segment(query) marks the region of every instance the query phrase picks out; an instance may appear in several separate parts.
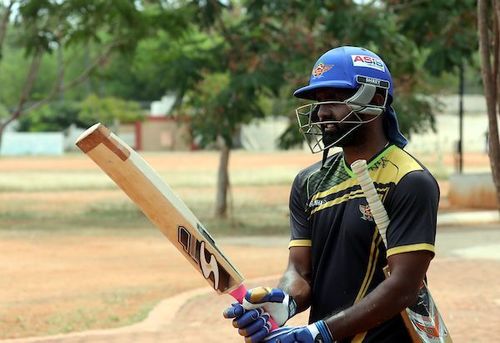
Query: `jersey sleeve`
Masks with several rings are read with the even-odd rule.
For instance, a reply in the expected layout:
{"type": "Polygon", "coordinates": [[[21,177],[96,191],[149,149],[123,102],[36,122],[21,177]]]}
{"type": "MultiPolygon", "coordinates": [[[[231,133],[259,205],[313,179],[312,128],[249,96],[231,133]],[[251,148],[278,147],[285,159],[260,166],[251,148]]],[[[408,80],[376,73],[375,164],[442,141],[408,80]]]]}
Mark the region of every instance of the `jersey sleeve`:
{"type": "Polygon", "coordinates": [[[301,173],[299,173],[295,178],[291,189],[289,203],[291,238],[288,248],[300,246],[311,246],[311,234],[310,223],[308,219],[309,216],[307,210],[307,202],[304,183],[301,173]]]}
{"type": "Polygon", "coordinates": [[[439,188],[437,183],[430,173],[424,170],[420,170],[411,172],[404,176],[395,187],[394,192],[390,198],[386,207],[390,219],[390,223],[387,232],[387,257],[395,254],[415,251],[426,250],[434,253],[434,247],[436,231],[438,205],[439,201],[439,188]]]}

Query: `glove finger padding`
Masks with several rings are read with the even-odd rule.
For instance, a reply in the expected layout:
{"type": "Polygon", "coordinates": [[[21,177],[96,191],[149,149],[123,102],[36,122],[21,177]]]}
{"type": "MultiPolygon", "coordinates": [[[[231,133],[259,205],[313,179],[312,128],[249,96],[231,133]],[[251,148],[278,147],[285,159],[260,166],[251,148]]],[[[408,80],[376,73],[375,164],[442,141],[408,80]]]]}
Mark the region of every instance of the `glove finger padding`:
{"type": "Polygon", "coordinates": [[[260,321],[264,321],[264,322],[263,326],[267,321],[269,317],[267,314],[265,318],[262,318],[263,310],[261,309],[252,309],[254,310],[249,310],[245,312],[242,316],[233,320],[233,326],[237,328],[243,329],[247,327],[253,323],[257,321],[262,322],[260,321]]]}
{"type": "Polygon", "coordinates": [[[270,324],[268,323],[269,317],[267,314],[263,314],[263,315],[259,317],[248,325],[244,327],[241,327],[238,331],[240,335],[245,336],[251,336],[255,334],[260,331],[261,331],[262,327],[268,329],[265,331],[269,332],[270,324]]]}
{"type": "Polygon", "coordinates": [[[262,287],[258,287],[248,291],[243,300],[243,306],[246,310],[258,308],[264,308],[266,312],[268,312],[278,325],[281,326],[290,318],[295,315],[297,311],[297,307],[296,303],[291,296],[290,296],[281,289],[277,288],[262,287]]]}
{"type": "Polygon", "coordinates": [[[245,343],[253,343],[264,342],[265,337],[269,334],[270,328],[267,326],[262,328],[254,334],[250,336],[245,337],[245,343]]]}
{"type": "Polygon", "coordinates": [[[233,303],[231,306],[231,307],[225,309],[223,313],[224,318],[228,319],[233,318],[238,318],[242,316],[245,312],[245,310],[241,304],[237,303],[233,303]]]}

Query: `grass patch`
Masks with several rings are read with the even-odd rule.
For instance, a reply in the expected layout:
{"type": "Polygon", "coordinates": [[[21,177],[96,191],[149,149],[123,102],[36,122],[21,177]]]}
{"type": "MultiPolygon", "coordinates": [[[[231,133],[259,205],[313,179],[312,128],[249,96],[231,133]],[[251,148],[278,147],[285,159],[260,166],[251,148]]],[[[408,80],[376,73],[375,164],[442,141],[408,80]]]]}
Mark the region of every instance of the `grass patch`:
{"type": "MultiPolygon", "coordinates": [[[[99,190],[116,189],[117,187],[109,177],[97,168],[95,171],[32,171],[0,172],[0,192],[44,192],[49,191],[53,192],[91,190],[99,190]]],[[[233,186],[256,186],[290,184],[294,178],[295,171],[282,167],[253,170],[250,172],[238,170],[231,173],[231,182],[233,186]]],[[[201,172],[197,170],[179,170],[181,171],[164,172],[166,171],[159,172],[161,178],[174,188],[185,187],[215,187],[216,183],[216,172],[201,172]]]]}
{"type": "Polygon", "coordinates": [[[111,293],[102,294],[99,299],[89,300],[95,302],[93,306],[81,307],[71,311],[62,311],[47,318],[44,323],[47,328],[47,334],[51,335],[71,332],[88,330],[98,328],[112,328],[130,325],[144,320],[157,303],[157,301],[147,300],[142,303],[139,300],[145,296],[144,291],[132,290],[118,290],[111,293]]]}
{"type": "Polygon", "coordinates": [[[105,202],[90,206],[85,209],[81,215],[76,218],[76,219],[84,224],[94,224],[102,220],[109,223],[122,223],[126,225],[132,224],[135,225],[138,223],[144,223],[147,219],[143,213],[133,204],[129,202],[113,203],[105,202]]]}
{"type": "MultiPolygon", "coordinates": [[[[153,225],[140,210],[130,203],[96,205],[85,209],[81,213],[68,215],[63,212],[50,214],[33,212],[19,211],[0,212],[0,232],[11,233],[24,231],[33,233],[38,232],[65,234],[105,234],[117,229],[121,232],[121,235],[136,234],[141,231],[152,229],[153,225]]],[[[211,205],[199,205],[195,207],[191,207],[204,226],[215,235],[226,235],[243,234],[247,235],[284,234],[288,233],[288,220],[287,207],[279,206],[268,206],[264,208],[257,204],[234,207],[228,217],[223,219],[213,217],[211,205]]]]}

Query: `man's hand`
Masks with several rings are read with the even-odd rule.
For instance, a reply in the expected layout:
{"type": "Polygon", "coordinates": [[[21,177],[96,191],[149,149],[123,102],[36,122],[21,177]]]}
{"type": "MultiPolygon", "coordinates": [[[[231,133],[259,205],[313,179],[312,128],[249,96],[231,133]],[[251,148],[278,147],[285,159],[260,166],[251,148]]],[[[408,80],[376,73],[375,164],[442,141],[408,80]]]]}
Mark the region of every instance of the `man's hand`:
{"type": "Polygon", "coordinates": [[[269,319],[271,316],[280,327],[297,312],[297,308],[295,300],[281,289],[275,288],[258,287],[248,291],[246,294],[242,304],[235,303],[230,307],[225,310],[223,314],[225,318],[233,319],[233,326],[238,329],[238,333],[242,336],[244,336],[247,343],[253,343],[260,342],[269,334],[271,326],[269,319]]]}
{"type": "Polygon", "coordinates": [[[245,338],[245,343],[254,343],[261,342],[269,334],[271,326],[269,322],[269,316],[263,309],[259,308],[249,310],[245,310],[242,305],[238,303],[234,303],[223,312],[224,318],[233,319],[233,326],[238,329],[238,333],[245,338]]]}
{"type": "Polygon", "coordinates": [[[262,342],[277,343],[333,343],[332,337],[324,321],[319,321],[308,326],[296,327],[284,327],[271,332],[262,342]]]}
{"type": "Polygon", "coordinates": [[[251,289],[247,292],[243,301],[243,307],[247,310],[259,308],[262,308],[274,319],[278,326],[283,326],[288,319],[294,316],[297,312],[297,305],[293,298],[281,289],[277,288],[261,287],[251,289]]]}

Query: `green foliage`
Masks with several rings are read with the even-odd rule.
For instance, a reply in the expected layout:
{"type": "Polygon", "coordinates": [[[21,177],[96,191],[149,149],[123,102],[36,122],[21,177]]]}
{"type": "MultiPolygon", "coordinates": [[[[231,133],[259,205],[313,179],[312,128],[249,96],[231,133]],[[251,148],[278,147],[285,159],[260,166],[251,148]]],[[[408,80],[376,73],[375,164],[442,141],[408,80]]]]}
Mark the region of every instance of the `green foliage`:
{"type": "Polygon", "coordinates": [[[133,50],[139,41],[150,33],[150,26],[151,20],[149,11],[141,11],[138,7],[138,2],[126,0],[105,1],[99,0],[76,0],[68,1],[46,0],[21,0],[19,4],[19,14],[16,19],[16,24],[23,27],[19,37],[20,44],[26,48],[27,55],[31,55],[37,51],[44,51],[50,53],[56,50],[61,46],[69,46],[92,42],[103,44],[107,42],[114,41],[122,52],[133,50]]]}
{"type": "Polygon", "coordinates": [[[233,143],[232,138],[241,126],[256,118],[261,118],[266,114],[261,107],[263,96],[277,96],[285,80],[285,70],[283,62],[284,55],[279,42],[274,40],[276,26],[272,25],[265,27],[254,21],[250,15],[243,15],[247,11],[239,5],[226,7],[220,3],[218,8],[212,8],[207,20],[201,20],[200,28],[209,39],[210,43],[205,51],[207,63],[203,67],[203,74],[195,74],[196,78],[202,75],[204,79],[195,80],[195,85],[188,94],[187,101],[187,111],[193,115],[193,134],[201,137],[203,143],[213,142],[219,137],[223,138],[225,144],[231,147],[233,143]],[[224,75],[224,81],[220,80],[220,75],[224,75]]]}
{"type": "MultiPolygon", "coordinates": [[[[285,96],[290,98],[292,91],[308,83],[311,69],[317,58],[323,53],[336,46],[343,45],[363,46],[372,50],[380,55],[390,67],[395,84],[397,105],[404,120],[403,130],[408,134],[432,127],[433,107],[425,95],[430,91],[425,81],[426,73],[420,73],[426,61],[427,51],[422,51],[415,42],[403,32],[397,16],[391,11],[387,11],[379,2],[371,2],[366,5],[350,1],[294,1],[284,4],[254,0],[246,1],[252,26],[262,27],[265,32],[261,34],[276,42],[280,47],[276,53],[279,57],[273,62],[282,65],[286,60],[286,67],[283,71],[284,77],[277,80],[287,82],[290,92],[285,96]]],[[[287,148],[302,143],[303,137],[298,133],[294,112],[290,111],[290,126],[280,138],[280,145],[287,148]]]]}
{"type": "Polygon", "coordinates": [[[140,107],[135,101],[127,101],[113,97],[105,97],[101,98],[93,94],[82,101],[80,110],[77,118],[87,126],[91,125],[97,122],[100,122],[106,125],[112,125],[117,120],[123,123],[129,123],[134,122],[143,118],[142,112],[140,107]]]}
{"type": "MultiPolygon", "coordinates": [[[[73,0],[69,1],[47,0],[18,0],[7,27],[7,38],[3,43],[2,52],[13,53],[2,60],[2,65],[0,80],[3,85],[9,84],[0,91],[0,101],[12,108],[30,108],[25,104],[34,103],[38,100],[67,99],[80,100],[94,91],[104,97],[125,94],[129,97],[138,90],[152,91],[155,85],[150,78],[141,77],[143,73],[139,69],[136,75],[139,82],[133,82],[134,87],[120,93],[117,89],[107,92],[105,82],[115,78],[109,77],[106,81],[106,65],[112,61],[115,53],[120,52],[119,63],[115,67],[116,75],[123,76],[118,81],[125,85],[128,81],[123,71],[127,70],[139,43],[162,33],[171,40],[181,39],[189,26],[193,8],[186,2],[179,4],[175,3],[121,0],[110,1],[94,0],[73,0]],[[42,59],[40,67],[32,69],[29,80],[26,75],[32,60],[37,61],[41,55],[42,59]]],[[[164,86],[156,84],[156,95],[164,94],[164,86]]],[[[45,108],[35,117],[46,117],[50,111],[45,108]]],[[[151,77],[161,75],[157,69],[145,75],[151,77]]],[[[155,65],[154,60],[147,60],[148,65],[155,65]]],[[[140,99],[152,99],[145,95],[140,99]]],[[[30,119],[24,122],[29,127],[30,119]]],[[[35,124],[37,131],[41,125],[35,124]]],[[[18,117],[19,111],[12,114],[18,117]]]]}
{"type": "Polygon", "coordinates": [[[155,37],[146,39],[141,42],[133,55],[120,55],[106,68],[99,73],[99,80],[104,86],[101,95],[112,95],[142,101],[149,101],[161,98],[167,92],[177,94],[180,105],[184,95],[189,89],[193,89],[196,83],[203,79],[202,72],[208,67],[214,64],[213,56],[206,50],[212,50],[220,41],[214,40],[191,27],[188,34],[175,37],[167,32],[159,32],[155,37]]]}
{"type": "MultiPolygon", "coordinates": [[[[339,0],[320,0],[266,1],[262,0],[218,1],[191,0],[182,2],[117,0],[112,2],[99,0],[20,0],[4,44],[4,56],[0,64],[0,83],[9,87],[0,87],[0,101],[10,108],[16,106],[30,61],[22,52],[29,57],[40,51],[45,52],[39,75],[30,96],[30,101],[43,98],[49,94],[59,73],[64,72],[62,86],[77,78],[105,46],[112,46],[119,54],[110,55],[102,61],[87,81],[65,92],[59,99],[80,101],[94,92],[102,98],[114,97],[139,101],[157,100],[166,92],[175,94],[177,114],[190,114],[195,135],[202,138],[203,144],[211,144],[220,136],[231,146],[233,136],[243,124],[266,115],[290,115],[291,125],[282,138],[282,146],[293,146],[303,141],[296,128],[293,109],[298,102],[291,97],[293,90],[307,83],[310,69],[317,57],[334,46],[346,44],[364,46],[378,53],[389,64],[395,83],[397,108],[406,135],[432,127],[432,118],[435,107],[428,96],[445,88],[449,94],[456,89],[456,66],[465,62],[470,77],[476,75],[477,63],[473,63],[472,54],[477,49],[475,0],[436,0],[429,6],[429,1],[393,0],[363,2],[339,0]],[[442,73],[444,81],[436,81],[434,76],[442,73]]],[[[45,129],[42,120],[61,122],[49,113],[52,105],[32,114],[36,118],[23,120],[26,129],[45,129]]],[[[76,120],[95,120],[99,111],[87,100],[85,104],[88,111],[76,120]]],[[[112,121],[109,116],[101,114],[105,121],[112,121]]]]}
{"type": "Polygon", "coordinates": [[[79,103],[63,101],[59,101],[44,105],[35,110],[28,116],[22,116],[19,120],[19,131],[41,132],[48,131],[60,131],[68,128],[72,124],[76,124],[82,126],[83,123],[78,119],[78,114],[80,110],[79,103]]]}
{"type": "Polygon", "coordinates": [[[387,10],[392,12],[403,34],[414,42],[425,55],[425,68],[434,75],[439,75],[444,72],[450,72],[463,63],[470,63],[473,55],[478,49],[476,0],[434,0],[431,5],[426,1],[394,0],[387,0],[387,10]]]}

